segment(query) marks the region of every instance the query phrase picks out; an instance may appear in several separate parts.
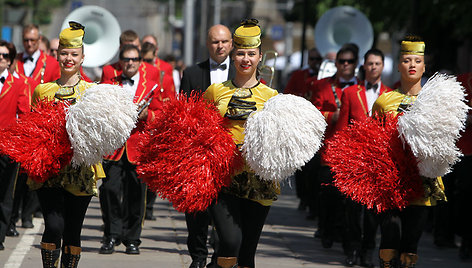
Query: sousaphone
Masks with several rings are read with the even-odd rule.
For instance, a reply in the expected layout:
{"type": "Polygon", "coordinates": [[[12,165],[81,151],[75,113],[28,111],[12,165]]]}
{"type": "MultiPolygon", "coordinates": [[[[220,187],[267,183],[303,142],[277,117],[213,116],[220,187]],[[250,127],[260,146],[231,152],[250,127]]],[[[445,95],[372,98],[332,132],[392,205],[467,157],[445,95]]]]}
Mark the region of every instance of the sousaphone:
{"type": "MultiPolygon", "coordinates": [[[[315,44],[321,54],[324,55],[331,52],[337,52],[345,43],[355,43],[359,48],[359,55],[360,59],[372,46],[373,42],[373,29],[371,23],[363,13],[356,9],[350,6],[340,6],[331,9],[324,13],[315,26],[315,44]]],[[[321,65],[318,79],[334,75],[336,71],[333,61],[329,61],[325,60],[321,65]]]]}
{"type": "Polygon", "coordinates": [[[84,47],[85,59],[83,65],[85,67],[95,67],[103,65],[113,59],[119,48],[119,37],[121,33],[119,24],[116,18],[107,10],[101,7],[92,5],[88,5],[76,9],[67,16],[62,25],[62,29],[69,27],[68,21],[75,21],[80,23],[85,26],[84,47]]]}

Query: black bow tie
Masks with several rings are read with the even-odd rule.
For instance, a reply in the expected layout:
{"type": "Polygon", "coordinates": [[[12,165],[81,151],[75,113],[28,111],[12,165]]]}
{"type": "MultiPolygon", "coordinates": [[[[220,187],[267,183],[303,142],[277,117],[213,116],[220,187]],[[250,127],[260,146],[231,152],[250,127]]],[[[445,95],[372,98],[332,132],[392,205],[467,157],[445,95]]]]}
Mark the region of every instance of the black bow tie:
{"type": "Polygon", "coordinates": [[[0,77],[0,81],[3,85],[5,81],[5,77],[0,77]]]}
{"type": "Polygon", "coordinates": [[[127,81],[130,83],[128,84],[134,85],[134,80],[130,78],[123,76],[122,77],[122,83],[126,82],[127,81]]]}
{"type": "Polygon", "coordinates": [[[354,82],[350,81],[351,82],[340,82],[340,87],[343,88],[354,85],[354,82]]]}
{"type": "Polygon", "coordinates": [[[25,57],[24,60],[26,63],[29,59],[32,63],[34,60],[32,56],[27,56],[29,57],[25,57]]]}
{"type": "Polygon", "coordinates": [[[372,84],[369,82],[367,82],[366,88],[367,90],[372,89],[374,90],[374,92],[378,89],[379,85],[377,84],[372,84]]]}
{"type": "Polygon", "coordinates": [[[227,66],[226,64],[220,64],[212,63],[211,65],[211,69],[214,70],[218,69],[225,70],[226,70],[227,66]]]}

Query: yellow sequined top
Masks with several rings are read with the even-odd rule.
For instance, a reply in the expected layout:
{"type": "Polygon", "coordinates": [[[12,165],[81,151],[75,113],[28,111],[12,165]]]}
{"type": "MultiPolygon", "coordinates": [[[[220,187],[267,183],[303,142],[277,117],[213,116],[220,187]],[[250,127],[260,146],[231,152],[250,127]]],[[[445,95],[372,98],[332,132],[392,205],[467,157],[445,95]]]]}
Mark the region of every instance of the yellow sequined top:
{"type": "MultiPolygon", "coordinates": [[[[384,114],[389,113],[393,113],[396,115],[399,113],[407,111],[409,107],[417,100],[417,96],[408,95],[401,93],[400,89],[396,89],[396,90],[382,94],[376,101],[373,106],[373,114],[376,113],[384,114]]],[[[444,186],[441,177],[438,177],[436,182],[432,182],[436,185],[430,185],[430,181],[435,179],[423,178],[423,184],[425,188],[425,195],[429,195],[422,198],[410,201],[410,205],[429,206],[436,205],[437,198],[432,197],[430,192],[433,190],[441,191],[443,196],[444,186]],[[435,187],[440,189],[429,189],[435,187]]]]}
{"type": "MultiPolygon", "coordinates": [[[[213,84],[205,91],[203,98],[207,99],[215,104],[221,115],[230,119],[228,128],[232,135],[234,140],[238,147],[242,145],[244,141],[244,125],[249,114],[253,111],[262,109],[266,101],[272,97],[278,95],[277,91],[261,83],[251,88],[238,88],[230,80],[225,82],[213,84]]],[[[253,200],[263,205],[270,206],[280,192],[279,185],[273,182],[267,181],[262,181],[247,165],[241,172],[233,177],[231,185],[222,191],[241,197],[253,200]]]]}
{"type": "MultiPolygon", "coordinates": [[[[28,181],[30,188],[35,189],[42,187],[62,187],[69,192],[77,196],[86,195],[97,195],[96,180],[106,177],[101,163],[95,164],[97,165],[74,168],[70,165],[61,170],[58,176],[48,179],[45,183],[41,184],[35,182],[31,180],[28,181]]],[[[51,100],[65,100],[74,103],[86,89],[94,85],[95,84],[80,80],[77,84],[72,87],[61,87],[56,82],[52,82],[38,85],[35,89],[33,94],[32,103],[33,107],[41,99],[47,98],[51,100]]]]}

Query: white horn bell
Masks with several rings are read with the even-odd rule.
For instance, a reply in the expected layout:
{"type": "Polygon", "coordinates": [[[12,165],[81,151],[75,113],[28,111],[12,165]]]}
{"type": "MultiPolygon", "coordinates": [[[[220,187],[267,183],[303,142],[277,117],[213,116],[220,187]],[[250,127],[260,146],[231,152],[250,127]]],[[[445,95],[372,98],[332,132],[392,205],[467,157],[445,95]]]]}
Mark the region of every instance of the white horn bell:
{"type": "Polygon", "coordinates": [[[363,13],[356,9],[350,6],[339,6],[331,9],[324,13],[315,26],[315,42],[318,49],[323,56],[330,52],[337,52],[345,43],[355,43],[359,48],[359,57],[361,57],[372,47],[373,41],[373,29],[371,23],[363,13]]]}
{"type": "Polygon", "coordinates": [[[101,7],[93,5],[88,5],[76,9],[67,16],[62,25],[62,29],[69,27],[68,21],[75,21],[80,23],[85,26],[84,49],[85,59],[83,65],[85,67],[97,67],[105,64],[112,60],[119,48],[119,37],[121,33],[119,24],[116,18],[107,10],[101,7]]]}

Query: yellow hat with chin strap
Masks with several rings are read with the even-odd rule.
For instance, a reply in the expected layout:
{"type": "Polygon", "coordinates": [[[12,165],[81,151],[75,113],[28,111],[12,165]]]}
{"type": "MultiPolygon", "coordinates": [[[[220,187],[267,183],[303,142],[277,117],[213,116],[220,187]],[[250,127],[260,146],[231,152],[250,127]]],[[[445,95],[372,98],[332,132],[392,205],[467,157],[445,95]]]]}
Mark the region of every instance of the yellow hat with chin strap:
{"type": "Polygon", "coordinates": [[[236,48],[258,48],[261,44],[261,30],[258,24],[258,19],[248,19],[243,21],[240,25],[235,31],[233,35],[233,43],[236,48]]]}
{"type": "Polygon", "coordinates": [[[85,32],[84,31],[85,27],[79,23],[78,22],[70,21],[69,24],[70,27],[63,30],[61,32],[59,36],[59,45],[64,48],[81,48],[83,45],[83,40],[85,32]]]}

